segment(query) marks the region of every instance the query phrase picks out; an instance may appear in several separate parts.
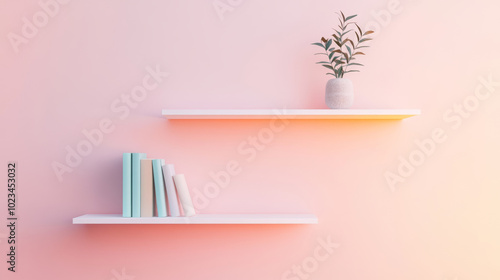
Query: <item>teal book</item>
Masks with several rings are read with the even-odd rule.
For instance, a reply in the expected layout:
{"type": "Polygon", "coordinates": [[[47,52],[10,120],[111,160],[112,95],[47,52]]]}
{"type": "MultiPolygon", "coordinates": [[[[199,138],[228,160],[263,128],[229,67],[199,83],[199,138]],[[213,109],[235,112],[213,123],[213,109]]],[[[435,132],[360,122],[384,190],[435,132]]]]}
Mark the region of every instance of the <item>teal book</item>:
{"type": "Polygon", "coordinates": [[[141,159],[146,159],[146,153],[132,153],[132,217],[141,217],[141,170],[140,163],[141,159]]]}
{"type": "Polygon", "coordinates": [[[161,159],[153,159],[153,173],[155,193],[156,198],[156,202],[158,217],[167,217],[167,208],[166,203],[165,190],[163,181],[163,177],[162,166],[165,165],[165,161],[161,159]]]}
{"type": "Polygon", "coordinates": [[[123,170],[122,174],[123,178],[122,180],[123,188],[123,217],[132,217],[132,153],[123,153],[123,170]]]}

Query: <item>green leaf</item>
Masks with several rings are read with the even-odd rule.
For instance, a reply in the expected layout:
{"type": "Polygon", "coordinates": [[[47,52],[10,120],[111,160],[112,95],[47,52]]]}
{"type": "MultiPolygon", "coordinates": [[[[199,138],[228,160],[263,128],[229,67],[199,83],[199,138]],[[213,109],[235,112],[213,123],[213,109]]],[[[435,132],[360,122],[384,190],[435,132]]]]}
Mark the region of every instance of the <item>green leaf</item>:
{"type": "Polygon", "coordinates": [[[357,16],[358,15],[350,15],[352,16],[348,16],[345,20],[347,21],[357,16]]]}
{"type": "Polygon", "coordinates": [[[329,39],[326,44],[325,49],[327,49],[331,46],[332,42],[332,39],[329,39]]]}
{"type": "Polygon", "coordinates": [[[348,71],[344,72],[346,73],[357,72],[361,72],[358,70],[350,70],[348,71]]]}
{"type": "Polygon", "coordinates": [[[321,43],[312,43],[312,45],[320,46],[320,47],[324,48],[324,45],[321,43]]]}
{"type": "Polygon", "coordinates": [[[327,73],[327,75],[330,75],[335,76],[335,74],[331,73],[327,73]]]}
{"type": "Polygon", "coordinates": [[[351,29],[347,31],[342,33],[342,36],[344,36],[353,30],[351,29]]]}
{"type": "Polygon", "coordinates": [[[316,64],[325,64],[326,63],[327,64],[331,62],[323,61],[319,61],[321,62],[316,62],[316,64]]]}
{"type": "Polygon", "coordinates": [[[363,39],[362,39],[358,42],[360,43],[368,41],[373,40],[372,38],[365,38],[363,39]]]}
{"type": "Polygon", "coordinates": [[[342,54],[343,54],[347,63],[349,63],[349,57],[347,53],[343,52],[342,54]]]}
{"type": "Polygon", "coordinates": [[[323,66],[329,69],[334,70],[334,68],[330,65],[323,64],[322,66],[323,66]]]}
{"type": "Polygon", "coordinates": [[[332,49],[331,47],[328,51],[332,52],[333,51],[335,50],[334,46],[332,49]]]}
{"type": "Polygon", "coordinates": [[[313,55],[328,55],[325,53],[316,53],[313,55]]]}
{"type": "Polygon", "coordinates": [[[349,56],[352,56],[351,49],[348,45],[346,45],[347,51],[348,49],[349,56]]]}
{"type": "Polygon", "coordinates": [[[331,60],[333,56],[335,53],[336,52],[331,52],[329,55],[329,59],[331,60]]]}
{"type": "Polygon", "coordinates": [[[357,63],[350,63],[346,66],[365,66],[363,64],[357,63]]]}
{"type": "Polygon", "coordinates": [[[357,49],[364,48],[368,48],[370,46],[361,46],[357,47],[357,49]]]}

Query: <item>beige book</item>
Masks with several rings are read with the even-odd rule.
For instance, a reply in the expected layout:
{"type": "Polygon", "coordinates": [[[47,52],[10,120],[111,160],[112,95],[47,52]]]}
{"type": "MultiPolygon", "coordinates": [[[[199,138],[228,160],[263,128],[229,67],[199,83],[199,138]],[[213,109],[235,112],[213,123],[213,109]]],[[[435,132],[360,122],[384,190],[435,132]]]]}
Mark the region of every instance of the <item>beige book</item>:
{"type": "Polygon", "coordinates": [[[154,199],[153,192],[154,194],[153,176],[152,159],[141,159],[140,170],[141,168],[141,181],[140,185],[141,195],[141,217],[153,217],[154,213],[154,199]]]}

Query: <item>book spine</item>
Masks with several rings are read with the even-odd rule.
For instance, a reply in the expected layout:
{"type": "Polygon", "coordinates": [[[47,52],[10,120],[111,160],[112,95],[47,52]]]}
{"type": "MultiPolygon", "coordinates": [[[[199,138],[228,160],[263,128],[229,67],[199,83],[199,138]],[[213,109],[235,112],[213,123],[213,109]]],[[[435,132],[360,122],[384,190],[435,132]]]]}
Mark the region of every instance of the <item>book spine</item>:
{"type": "Polygon", "coordinates": [[[141,187],[140,189],[141,179],[140,160],[146,158],[146,154],[142,153],[133,153],[132,156],[132,217],[141,217],[141,208],[140,204],[141,200],[141,187]]]}
{"type": "Polygon", "coordinates": [[[180,215],[180,210],[177,198],[177,195],[173,179],[173,177],[175,174],[174,164],[167,164],[162,167],[164,168],[163,169],[164,183],[167,195],[168,204],[169,216],[175,217],[179,217],[180,215]]]}
{"type": "Polygon", "coordinates": [[[141,159],[140,164],[141,182],[140,186],[141,190],[140,205],[140,217],[153,217],[154,210],[153,191],[153,176],[152,159],[141,159]]]}
{"type": "Polygon", "coordinates": [[[175,185],[184,213],[184,215],[188,217],[190,216],[194,216],[196,214],[195,211],[193,203],[189,192],[185,178],[184,174],[173,175],[175,185]]]}
{"type": "Polygon", "coordinates": [[[123,217],[132,217],[132,153],[123,153],[123,170],[122,174],[123,178],[122,180],[123,188],[123,217]]]}
{"type": "Polygon", "coordinates": [[[165,191],[163,177],[162,165],[164,165],[164,160],[156,159],[153,162],[154,187],[155,188],[156,202],[158,217],[167,217],[167,212],[165,196],[165,191]]]}

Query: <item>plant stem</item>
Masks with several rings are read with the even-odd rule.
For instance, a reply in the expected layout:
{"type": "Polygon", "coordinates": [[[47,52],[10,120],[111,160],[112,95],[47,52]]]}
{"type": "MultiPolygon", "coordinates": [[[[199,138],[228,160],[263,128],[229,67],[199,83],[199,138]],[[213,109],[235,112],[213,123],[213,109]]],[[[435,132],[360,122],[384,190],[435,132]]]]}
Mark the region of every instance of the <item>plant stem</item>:
{"type": "MultiPolygon", "coordinates": [[[[346,60],[346,66],[342,69],[344,70],[343,72],[344,74],[347,70],[348,66],[348,62],[346,60]]],[[[350,59],[352,58],[350,57],[349,57],[350,59]]]]}
{"type": "MultiPolygon", "coordinates": [[[[340,37],[339,40],[341,44],[340,48],[341,54],[340,58],[342,62],[343,58],[344,60],[343,55],[344,51],[343,53],[342,47],[345,46],[342,44],[343,40],[343,36],[345,29],[344,25],[345,23],[342,19],[342,24],[341,26],[342,32],[340,37]]],[[[339,75],[342,79],[345,71],[344,67],[342,67],[342,71],[339,71],[339,75]]],[[[347,64],[347,59],[346,61],[346,66],[347,64]]]]}

